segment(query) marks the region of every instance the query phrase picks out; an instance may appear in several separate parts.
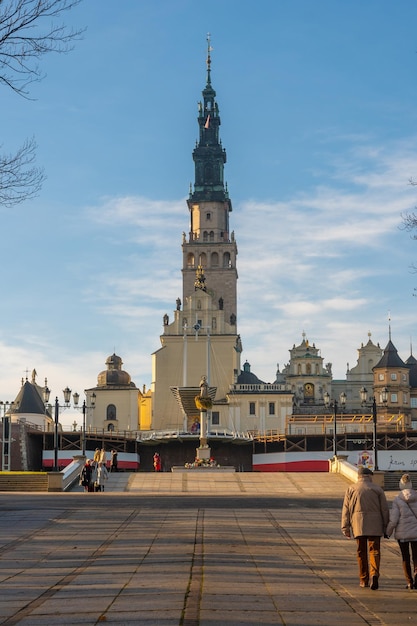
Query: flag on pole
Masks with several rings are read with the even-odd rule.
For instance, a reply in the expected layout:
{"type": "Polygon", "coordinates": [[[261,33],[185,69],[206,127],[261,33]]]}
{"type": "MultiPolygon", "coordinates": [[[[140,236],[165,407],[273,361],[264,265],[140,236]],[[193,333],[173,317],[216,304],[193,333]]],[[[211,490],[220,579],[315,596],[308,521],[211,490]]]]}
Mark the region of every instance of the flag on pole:
{"type": "Polygon", "coordinates": [[[210,128],[209,127],[210,121],[210,114],[208,114],[204,127],[206,129],[210,128]]]}

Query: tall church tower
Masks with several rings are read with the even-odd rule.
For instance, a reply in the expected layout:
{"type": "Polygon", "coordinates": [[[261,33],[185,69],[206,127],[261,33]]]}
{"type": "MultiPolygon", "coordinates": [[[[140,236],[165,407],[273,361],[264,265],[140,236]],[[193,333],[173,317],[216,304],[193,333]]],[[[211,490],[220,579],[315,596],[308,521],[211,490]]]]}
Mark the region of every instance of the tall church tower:
{"type": "Polygon", "coordinates": [[[226,155],[219,138],[220,117],[215,92],[211,84],[211,49],[208,37],[207,62],[207,79],[198,108],[199,139],[193,152],[195,167],[195,182],[187,203],[190,216],[190,226],[188,236],[183,232],[182,247],[182,272],[183,280],[182,301],[178,297],[173,322],[166,313],[163,319],[163,333],[160,338],[161,348],[152,355],[152,430],[175,429],[189,430],[198,414],[183,413],[175,395],[175,388],[198,388],[203,375],[207,377],[208,385],[217,388],[210,419],[213,426],[231,427],[228,397],[231,386],[235,384],[240,373],[240,356],[242,349],[240,337],[237,333],[237,271],[236,267],[237,247],[229,226],[229,217],[232,207],[224,181],[224,167],[226,155]]]}
{"type": "Polygon", "coordinates": [[[183,302],[194,291],[196,271],[199,265],[203,270],[210,295],[217,301],[225,312],[226,320],[235,326],[237,317],[237,271],[236,266],[237,248],[234,238],[234,232],[230,233],[229,218],[232,207],[224,181],[224,165],[226,161],[226,154],[219,137],[219,130],[221,122],[216,97],[216,93],[211,84],[211,55],[210,40],[208,36],[207,65],[207,82],[198,106],[199,139],[193,152],[193,158],[195,165],[195,176],[194,191],[190,190],[190,195],[187,202],[190,216],[190,227],[188,238],[184,235],[183,246],[183,302]]]}

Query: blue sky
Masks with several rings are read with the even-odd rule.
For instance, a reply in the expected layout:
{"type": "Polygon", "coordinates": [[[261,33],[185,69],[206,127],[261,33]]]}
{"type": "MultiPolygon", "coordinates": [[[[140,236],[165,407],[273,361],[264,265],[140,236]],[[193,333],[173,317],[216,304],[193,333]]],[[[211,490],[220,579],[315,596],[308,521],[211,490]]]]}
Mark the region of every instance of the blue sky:
{"type": "Polygon", "coordinates": [[[357,349],[369,337],[386,347],[390,311],[393,342],[404,360],[410,355],[410,341],[417,343],[416,299],[412,296],[417,279],[410,266],[417,262],[417,244],[401,227],[401,216],[417,204],[417,190],[408,183],[417,173],[417,5],[414,0],[351,0],[347,3],[336,0],[212,0],[209,5],[189,0],[86,0],[66,17],[66,22],[88,30],[69,55],[50,55],[41,62],[46,78],[31,88],[32,102],[1,89],[2,149],[8,153],[34,135],[38,145],[37,159],[48,177],[38,198],[11,209],[1,207],[2,295],[0,338],[3,366],[0,378],[0,400],[11,400],[18,392],[22,378],[35,367],[40,383],[46,377],[54,398],[66,385],[79,392],[94,385],[108,355],[116,351],[138,387],[151,384],[151,353],[159,348],[163,314],[174,311],[176,298],[181,295],[181,234],[188,229],[187,194],[194,175],[192,152],[198,135],[197,104],[205,84],[206,33],[212,36],[212,78],[222,119],[221,136],[228,158],[224,171],[233,205],[231,224],[238,246],[238,327],[243,343],[243,357],[262,380],[273,382],[277,366],[288,362],[290,348],[301,341],[303,331],[320,349],[325,362],[332,362],[334,378],[344,378],[347,364],[356,365],[357,349]]]}

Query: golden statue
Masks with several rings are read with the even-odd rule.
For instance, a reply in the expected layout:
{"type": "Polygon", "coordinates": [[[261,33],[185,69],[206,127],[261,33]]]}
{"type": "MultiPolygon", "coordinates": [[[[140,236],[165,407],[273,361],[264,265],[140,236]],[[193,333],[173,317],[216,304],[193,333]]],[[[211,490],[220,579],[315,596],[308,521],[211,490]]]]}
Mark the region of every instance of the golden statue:
{"type": "Polygon", "coordinates": [[[206,411],[212,409],[212,400],[209,394],[209,388],[206,376],[202,376],[200,383],[200,394],[195,397],[195,403],[197,408],[201,411],[206,411]]]}
{"type": "Polygon", "coordinates": [[[198,265],[196,272],[196,279],[194,284],[195,290],[200,289],[206,292],[205,277],[202,265],[198,265]]]}

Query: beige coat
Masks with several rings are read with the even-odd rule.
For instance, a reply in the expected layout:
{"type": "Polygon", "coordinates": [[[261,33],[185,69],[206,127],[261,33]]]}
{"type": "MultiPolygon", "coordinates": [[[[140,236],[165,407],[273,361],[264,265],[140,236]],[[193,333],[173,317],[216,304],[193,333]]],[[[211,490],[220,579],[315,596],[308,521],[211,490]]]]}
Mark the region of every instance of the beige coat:
{"type": "Polygon", "coordinates": [[[345,494],[342,511],[342,517],[341,526],[343,534],[349,530],[353,537],[366,536],[381,536],[385,534],[389,519],[389,510],[385,494],[382,488],[372,483],[372,476],[364,476],[359,478],[358,482],[348,488],[345,494]]]}

